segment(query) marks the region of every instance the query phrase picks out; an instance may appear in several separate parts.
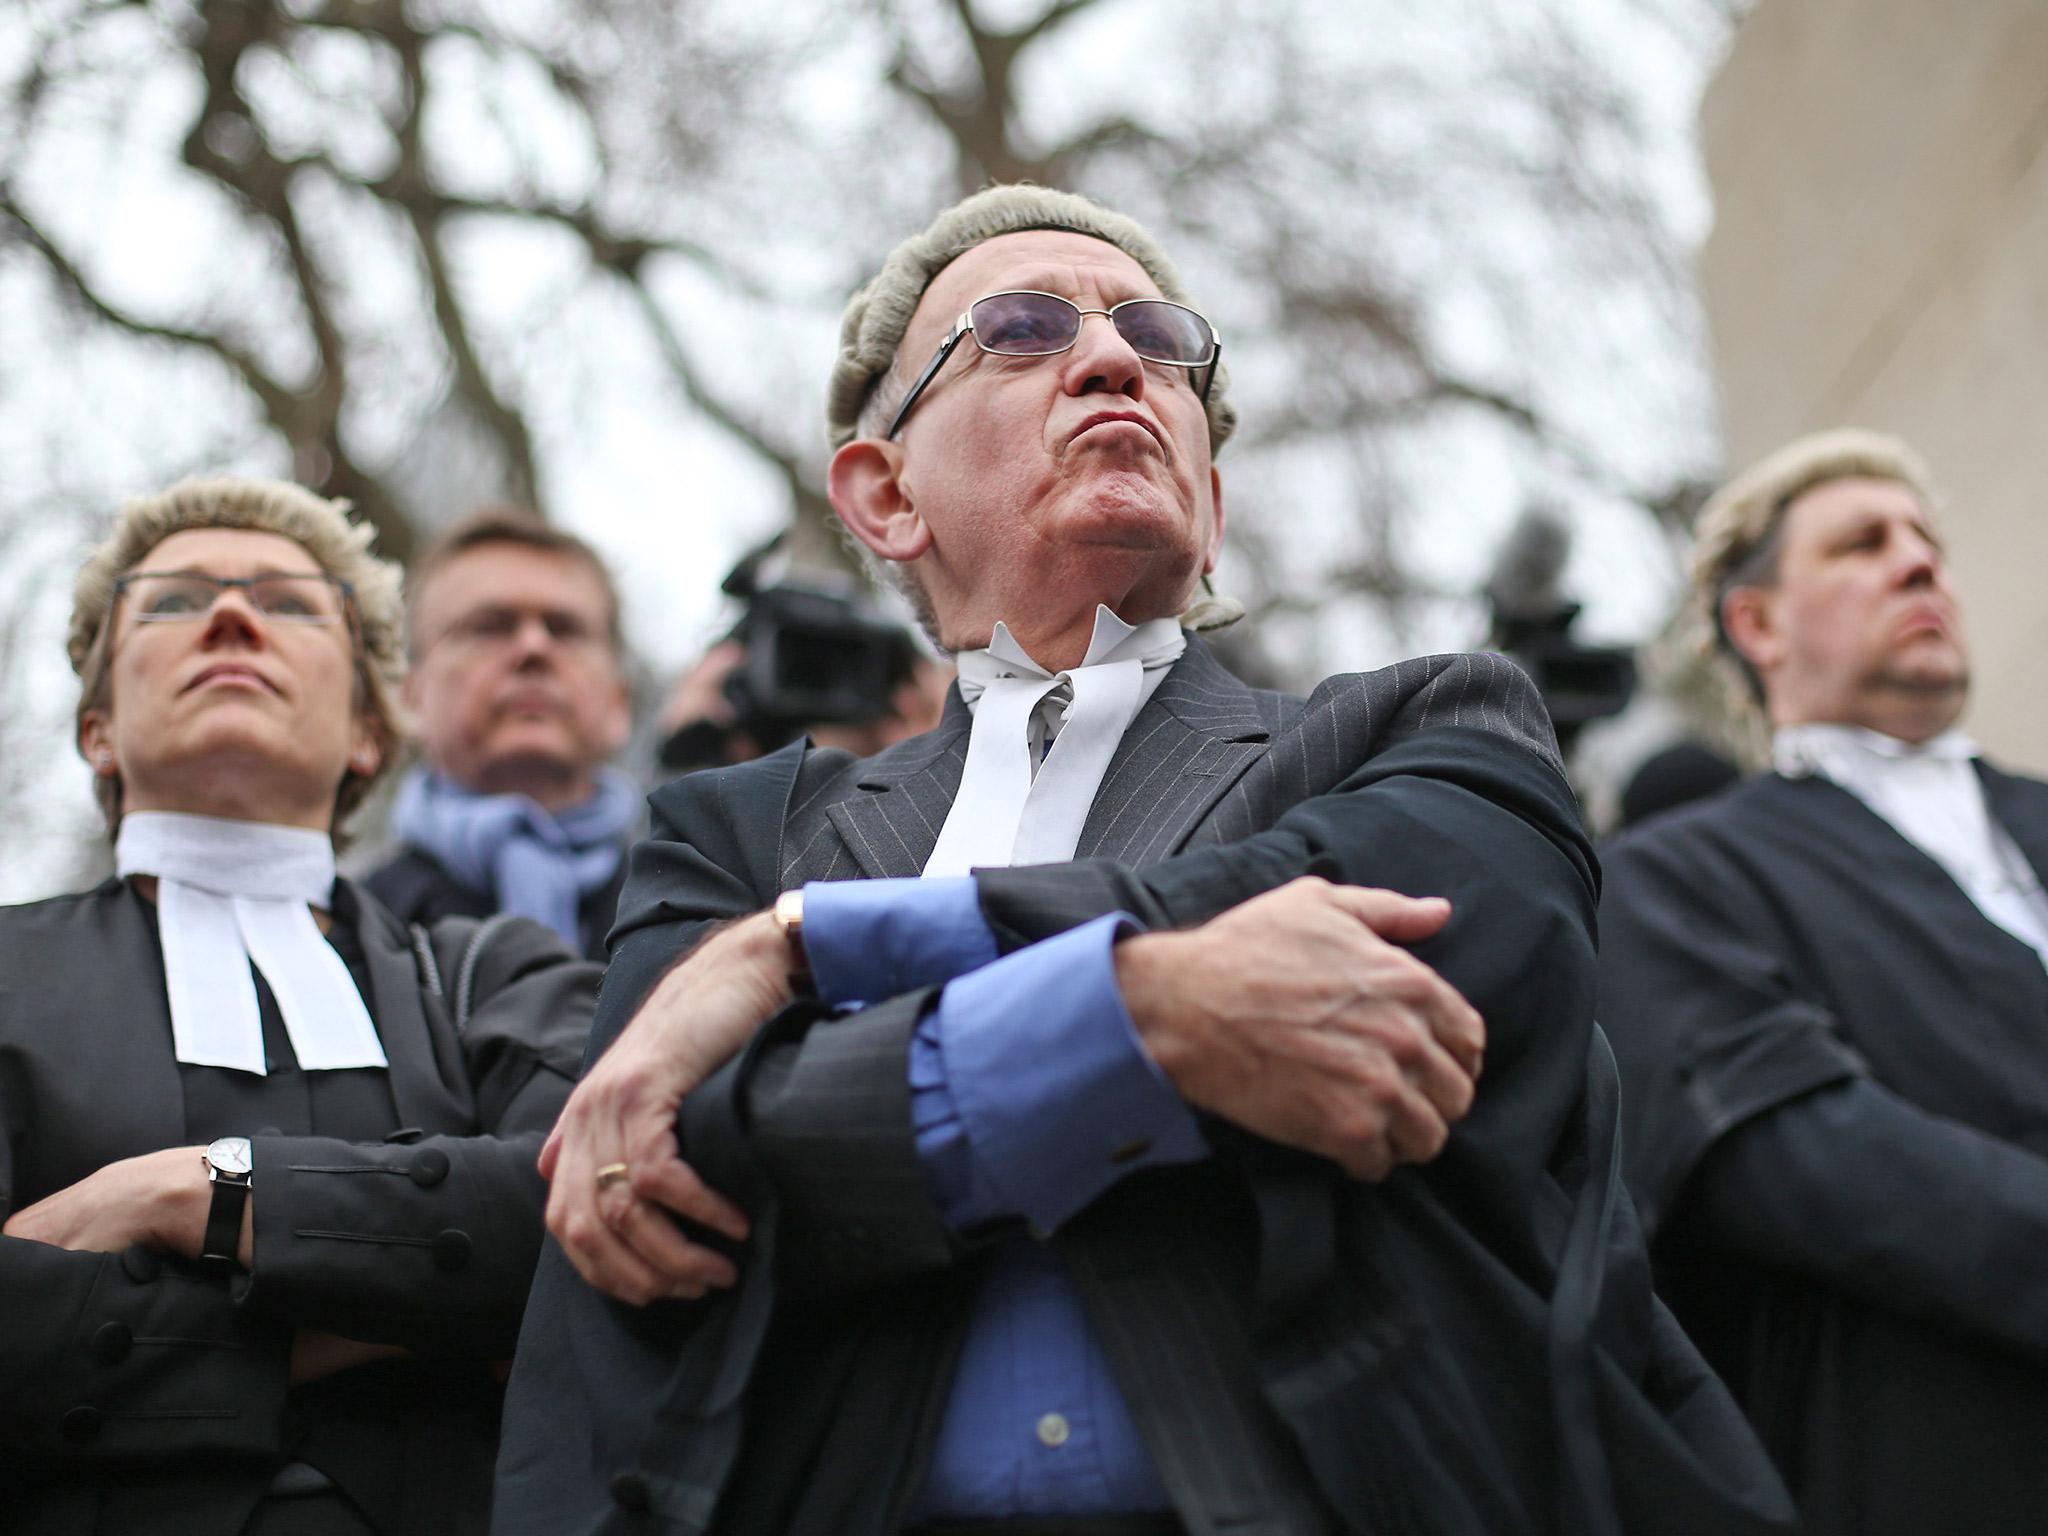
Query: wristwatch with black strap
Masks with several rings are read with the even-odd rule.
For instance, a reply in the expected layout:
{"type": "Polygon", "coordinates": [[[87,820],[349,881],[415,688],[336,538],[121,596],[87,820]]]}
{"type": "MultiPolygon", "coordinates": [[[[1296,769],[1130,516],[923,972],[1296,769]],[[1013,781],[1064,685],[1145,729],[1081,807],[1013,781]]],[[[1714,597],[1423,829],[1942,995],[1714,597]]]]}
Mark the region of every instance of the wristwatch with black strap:
{"type": "Polygon", "coordinates": [[[212,1189],[211,1204],[199,1260],[210,1269],[230,1271],[239,1269],[238,1254],[243,1215],[249,1197],[253,1174],[252,1144],[247,1137],[232,1136],[215,1139],[202,1154],[212,1189]]]}

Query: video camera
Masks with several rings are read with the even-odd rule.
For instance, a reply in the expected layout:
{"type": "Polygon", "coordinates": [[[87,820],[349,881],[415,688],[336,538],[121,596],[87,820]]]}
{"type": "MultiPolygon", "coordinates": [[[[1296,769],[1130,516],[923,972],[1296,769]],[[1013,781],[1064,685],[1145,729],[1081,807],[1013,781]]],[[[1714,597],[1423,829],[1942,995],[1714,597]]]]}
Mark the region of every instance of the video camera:
{"type": "Polygon", "coordinates": [[[1552,719],[1561,751],[1569,755],[1581,729],[1591,721],[1619,714],[1629,703],[1637,682],[1633,653],[1625,648],[1583,645],[1570,634],[1582,606],[1561,596],[1560,586],[1570,545],[1569,530],[1560,515],[1539,506],[1526,511],[1504,541],[1485,591],[1491,612],[1491,647],[1515,660],[1531,677],[1552,719]]]}
{"type": "Polygon", "coordinates": [[[746,605],[738,621],[723,639],[739,643],[743,658],[725,680],[722,690],[734,713],[731,722],[698,721],[685,724],[663,742],[659,756],[664,767],[683,769],[730,761],[726,748],[732,737],[742,733],[762,752],[773,751],[816,725],[867,722],[890,714],[897,689],[912,677],[919,652],[911,633],[861,599],[850,581],[839,587],[790,581],[762,582],[762,567],[782,547],[786,534],[779,534],[741,559],[721,584],[721,590],[746,605]]]}

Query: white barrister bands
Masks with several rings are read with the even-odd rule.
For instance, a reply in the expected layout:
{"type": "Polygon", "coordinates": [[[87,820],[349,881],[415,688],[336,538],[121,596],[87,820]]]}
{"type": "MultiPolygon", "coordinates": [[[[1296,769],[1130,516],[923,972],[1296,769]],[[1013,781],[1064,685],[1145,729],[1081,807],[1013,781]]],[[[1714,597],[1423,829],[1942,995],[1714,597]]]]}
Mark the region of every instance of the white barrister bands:
{"type": "Polygon", "coordinates": [[[1971,739],[1954,729],[1917,746],[1857,725],[1816,722],[1782,726],[1773,737],[1773,761],[1778,774],[1789,779],[1820,775],[1852,794],[1945,869],[1987,919],[2033,947],[2048,966],[2048,893],[2010,834],[1992,818],[1973,762],[1980,750],[1971,739]]]}
{"type": "Polygon", "coordinates": [[[298,1063],[304,1071],[388,1066],[372,1021],[346,965],[320,933],[310,907],[330,905],[336,870],[330,837],[311,829],[166,812],[134,812],[122,818],[115,851],[118,875],[153,875],[159,882],[157,905],[176,1058],[181,1062],[266,1074],[260,1015],[250,963],[262,972],[275,996],[298,1063]]]}
{"type": "Polygon", "coordinates": [[[1120,740],[1187,642],[1178,622],[1168,617],[1133,628],[1099,604],[1091,640],[1082,665],[1053,675],[1033,660],[999,622],[989,647],[958,656],[961,694],[975,714],[961,785],[923,874],[929,877],[961,875],[976,867],[1058,862],[1072,858],[1090,808],[1120,740]],[[1053,746],[1040,762],[1040,742],[1051,734],[1053,746]]]}

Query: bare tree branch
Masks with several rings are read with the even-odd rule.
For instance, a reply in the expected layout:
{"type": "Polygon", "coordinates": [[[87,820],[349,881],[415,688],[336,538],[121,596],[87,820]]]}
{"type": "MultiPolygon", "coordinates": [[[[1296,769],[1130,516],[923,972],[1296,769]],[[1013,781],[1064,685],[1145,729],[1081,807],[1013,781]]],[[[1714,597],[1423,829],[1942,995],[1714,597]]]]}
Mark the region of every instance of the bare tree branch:
{"type": "MultiPolygon", "coordinates": [[[[510,495],[516,500],[540,510],[539,484],[527,422],[495,389],[480,361],[450,275],[441,237],[439,214],[416,198],[396,198],[413,232],[429,279],[436,319],[455,372],[455,389],[496,441],[507,461],[510,495]]],[[[406,110],[399,126],[400,163],[393,179],[403,188],[423,187],[428,182],[421,128],[429,93],[421,59],[422,37],[408,28],[397,41],[407,88],[406,110]]]]}

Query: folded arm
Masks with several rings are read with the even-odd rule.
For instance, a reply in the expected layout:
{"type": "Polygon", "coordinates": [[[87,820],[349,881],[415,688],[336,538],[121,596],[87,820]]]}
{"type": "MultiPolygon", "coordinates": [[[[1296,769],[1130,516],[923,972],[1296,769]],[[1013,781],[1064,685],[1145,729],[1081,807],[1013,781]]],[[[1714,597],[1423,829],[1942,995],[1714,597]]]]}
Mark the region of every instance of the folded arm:
{"type": "MultiPolygon", "coordinates": [[[[1449,898],[1454,917],[1381,945],[1399,997],[1371,999],[1385,1037],[1361,1051],[1354,1031],[1347,1062],[1377,1101],[1364,1117],[1346,1095],[1312,1136],[1286,1124],[1291,1095],[1233,1116],[1230,1100],[1248,1086],[1245,1074],[1215,1065],[1231,1058],[1173,1038],[1202,1024],[1215,1044],[1217,1014],[1176,1004],[1147,1047],[1188,1101],[1300,1146],[1380,1146],[1346,1166],[1368,1177],[1403,1157],[1427,1156],[1469,1099],[1480,1033],[1466,997],[1488,1016],[1488,1064],[1514,1061],[1531,1019],[1563,989],[1589,995],[1592,860],[1555,758],[1495,722],[1534,703],[1527,680],[1505,660],[1451,658],[1378,716],[1381,726],[1349,773],[1282,813],[1266,831],[1137,870],[1100,862],[978,874],[975,892],[995,949],[1017,950],[1119,908],[1170,926],[1193,925],[1304,874],[1449,898]],[[1386,1139],[1405,1102],[1414,1133],[1406,1147],[1386,1139]],[[1549,962],[1532,985],[1531,963],[1549,962]]],[[[828,1221],[820,1248],[872,1258],[841,1267],[872,1276],[948,1259],[953,1249],[935,1203],[918,1223],[884,1222],[903,1241],[892,1255],[865,1214],[927,1182],[914,1148],[917,1120],[905,1066],[942,993],[927,985],[847,1017],[824,1020],[814,1011],[750,1052],[744,1071],[729,1070],[701,1093],[687,1141],[714,1163],[738,1145],[789,1198],[789,1214],[828,1221]]],[[[658,855],[692,866],[704,916],[726,916],[763,897],[734,875],[750,857],[715,805],[697,804],[684,852],[658,855]],[[716,851],[733,842],[729,864],[716,851]]],[[[690,1058],[667,1101],[677,1103],[768,1011],[726,1019],[714,1050],[702,1011],[681,1005],[689,986],[678,984],[671,1055],[690,1058]]],[[[1193,935],[1179,952],[1159,933],[1118,951],[1174,963],[1119,965],[1125,984],[1151,989],[1200,977],[1219,985],[1193,935]]],[[[878,971],[889,985],[945,982],[954,962],[941,953],[878,954],[878,971]]],[[[1574,1056],[1549,1085],[1566,1096],[1549,1121],[1561,1120],[1582,1062],[1574,1056]]],[[[764,919],[750,918],[728,929],[727,959],[764,919]]],[[[1125,998],[1141,1038],[1149,1012],[1144,994],[1125,998]]],[[[707,950],[673,974],[678,983],[703,984],[710,972],[690,970],[707,950]]],[[[1354,913],[1347,938],[1379,936],[1354,913]]],[[[1211,946],[1219,954],[1264,951],[1256,944],[1211,946]]],[[[669,930],[687,941],[702,930],[685,921],[669,930]]],[[[776,965],[765,939],[753,952],[776,965]]]]}
{"type": "Polygon", "coordinates": [[[571,1087],[564,1046],[590,1016],[598,976],[538,929],[502,931],[478,964],[475,1011],[462,1040],[480,1128],[474,1136],[435,1136],[411,1144],[351,1143],[316,1137],[255,1137],[255,1175],[244,1213],[239,1274],[207,1274],[196,1267],[212,1196],[198,1147],[174,1148],[121,1160],[31,1205],[12,1210],[13,1154],[28,1106],[0,1103],[0,1209],[11,1210],[0,1244],[0,1384],[0,1434],[15,1456],[36,1464],[85,1466],[148,1455],[275,1455],[289,1386],[404,1347],[426,1353],[509,1354],[538,1248],[543,1189],[531,1159],[571,1087]]]}
{"type": "Polygon", "coordinates": [[[2048,1158],[1920,1108],[1868,1078],[1858,1076],[1781,1105],[1735,1129],[1706,1155],[1682,1197],[1673,1221],[1693,1237],[1770,1267],[1809,1277],[1876,1308],[1971,1333],[1986,1342],[2048,1360],[2048,1215],[2048,1158]]]}

